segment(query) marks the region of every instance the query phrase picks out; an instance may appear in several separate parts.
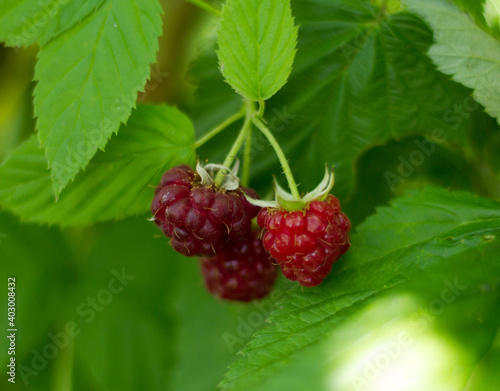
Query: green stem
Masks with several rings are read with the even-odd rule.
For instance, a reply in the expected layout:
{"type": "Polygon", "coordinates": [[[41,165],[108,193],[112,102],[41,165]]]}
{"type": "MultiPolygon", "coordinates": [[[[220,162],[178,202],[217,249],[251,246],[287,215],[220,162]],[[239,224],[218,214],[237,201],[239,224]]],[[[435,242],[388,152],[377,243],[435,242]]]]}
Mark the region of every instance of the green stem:
{"type": "Polygon", "coordinates": [[[300,196],[296,183],[293,176],[288,162],[282,150],[277,141],[271,132],[267,127],[262,121],[261,119],[254,117],[252,120],[254,124],[264,135],[268,140],[275,151],[276,155],[277,155],[283,169],[283,171],[287,179],[289,187],[294,198],[294,199],[299,200],[300,196]]]}
{"type": "Polygon", "coordinates": [[[265,110],[265,101],[261,100],[260,102],[259,100],[259,110],[257,114],[257,117],[262,118],[264,114],[265,110]]]}
{"type": "Polygon", "coordinates": [[[202,146],[207,142],[236,121],[244,117],[245,113],[244,106],[239,112],[229,118],[213,129],[201,138],[195,142],[194,147],[196,150],[202,146]]]}
{"type": "Polygon", "coordinates": [[[74,341],[71,339],[67,347],[61,350],[60,354],[56,361],[55,366],[54,372],[54,377],[52,381],[52,389],[56,391],[71,391],[72,387],[73,376],[74,352],[74,341]]]}
{"type": "MultiPolygon", "coordinates": [[[[240,132],[237,138],[225,160],[223,166],[230,168],[232,165],[240,149],[246,138],[246,134],[252,124],[251,117],[247,116],[240,132]]],[[[219,186],[222,182],[224,178],[224,172],[219,171],[215,178],[215,184],[219,186]]]]}
{"type": "Polygon", "coordinates": [[[221,12],[217,9],[211,5],[207,3],[203,0],[185,0],[199,7],[204,10],[209,12],[219,17],[221,17],[221,12]]]}
{"type": "Polygon", "coordinates": [[[252,149],[252,127],[250,127],[247,132],[246,137],[245,143],[244,158],[242,178],[242,182],[243,186],[248,187],[250,178],[250,168],[252,149]]]}

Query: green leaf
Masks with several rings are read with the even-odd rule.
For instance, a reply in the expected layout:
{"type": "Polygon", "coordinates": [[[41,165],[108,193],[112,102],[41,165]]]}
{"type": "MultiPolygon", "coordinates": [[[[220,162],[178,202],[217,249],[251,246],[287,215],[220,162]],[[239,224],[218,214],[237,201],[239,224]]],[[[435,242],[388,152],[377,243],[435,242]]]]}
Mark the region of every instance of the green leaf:
{"type": "Polygon", "coordinates": [[[37,128],[42,146],[46,151],[56,195],[86,166],[99,148],[103,149],[113,133],[118,131],[120,124],[127,120],[136,101],[138,91],[142,89],[149,74],[149,65],[154,62],[158,45],[158,37],[161,33],[161,11],[157,0],[131,1],[107,0],[97,11],[41,48],[34,78],[39,81],[35,90],[35,113],[38,118],[37,128]]]}
{"type": "Polygon", "coordinates": [[[480,391],[488,389],[489,385],[494,384],[500,384],[500,374],[498,370],[500,366],[500,330],[490,349],[481,361],[476,367],[463,391],[480,391]]]}
{"type": "Polygon", "coordinates": [[[489,374],[489,384],[495,384],[495,337],[499,324],[497,313],[500,308],[499,289],[494,287],[500,273],[499,265],[497,261],[500,242],[495,245],[472,248],[436,267],[432,267],[412,282],[402,284],[377,297],[372,303],[349,313],[334,315],[344,317],[318,340],[290,354],[283,365],[259,380],[258,387],[246,387],[239,385],[238,390],[257,389],[261,391],[300,391],[307,389],[318,391],[345,390],[386,390],[388,384],[398,384],[398,390],[463,390],[466,383],[476,385],[475,390],[483,390],[477,380],[486,381],[489,374]],[[471,267],[471,260],[481,259],[471,267]]]}
{"type": "Polygon", "coordinates": [[[500,76],[500,42],[482,29],[466,14],[450,3],[444,0],[404,0],[409,9],[422,16],[429,24],[434,32],[435,43],[429,51],[429,55],[442,72],[452,76],[454,80],[474,90],[474,96],[477,101],[484,105],[487,113],[496,118],[500,122],[500,93],[498,80],[500,76]]]}
{"type": "Polygon", "coordinates": [[[372,301],[380,294],[407,281],[424,276],[427,271],[432,276],[432,269],[446,266],[453,271],[454,261],[467,260],[470,268],[481,277],[497,281],[500,276],[500,270],[487,267],[495,262],[495,254],[498,250],[500,234],[500,204],[486,199],[477,198],[467,193],[450,193],[437,188],[428,188],[422,191],[412,191],[405,197],[395,200],[390,207],[383,207],[358,228],[358,233],[352,237],[352,248],[335,267],[327,282],[317,288],[305,290],[297,289],[291,292],[289,298],[278,306],[269,319],[271,325],[255,334],[252,340],[242,351],[243,356],[231,366],[222,384],[224,389],[231,390],[248,389],[285,366],[291,355],[324,339],[344,320],[372,301]]]}
{"type": "Polygon", "coordinates": [[[99,152],[89,165],[63,193],[57,203],[54,198],[50,176],[43,150],[39,148],[37,138],[33,137],[17,149],[11,157],[0,169],[0,204],[7,209],[14,211],[28,221],[64,225],[79,225],[108,220],[117,219],[147,211],[153,196],[154,188],[159,182],[162,174],[171,167],[180,164],[194,164],[195,154],[193,147],[194,139],[194,130],[190,120],[177,109],[166,106],[139,105],[119,134],[112,139],[104,152],[99,152]]]}
{"type": "Polygon", "coordinates": [[[51,0],[47,1],[33,0],[16,1],[8,0],[0,0],[0,41],[4,41],[8,46],[28,46],[36,42],[44,44],[50,40],[81,21],[82,19],[95,10],[102,4],[104,0],[93,0],[89,1],[75,0],[70,1],[64,0],[51,0]]]}
{"type": "Polygon", "coordinates": [[[286,82],[291,71],[296,51],[297,35],[297,29],[294,25],[289,0],[227,0],[222,12],[222,19],[218,36],[220,69],[226,80],[239,94],[255,101],[267,100],[283,87],[286,82]]]}
{"type": "Polygon", "coordinates": [[[497,30],[500,26],[500,4],[495,0],[485,0],[484,5],[484,17],[489,27],[497,30]]]}
{"type": "MultiPolygon", "coordinates": [[[[287,156],[303,192],[314,189],[321,179],[325,163],[335,166],[336,180],[335,193],[344,199],[352,190],[356,180],[355,164],[358,158],[375,145],[383,144],[390,140],[416,135],[432,136],[442,131],[444,144],[466,145],[466,129],[472,126],[470,116],[459,116],[453,108],[468,102],[470,92],[438,71],[426,54],[432,42],[432,34],[423,22],[409,13],[401,12],[386,15],[367,0],[355,2],[345,0],[335,1],[310,0],[291,2],[300,29],[299,44],[293,72],[288,83],[266,105],[265,117],[287,156]]],[[[195,71],[201,70],[198,94],[193,112],[197,129],[206,131],[217,124],[221,115],[218,110],[213,110],[214,101],[223,110],[237,110],[237,99],[231,97],[221,78],[206,70],[217,61],[212,57],[204,57],[199,60],[207,65],[197,65],[195,71]]],[[[281,171],[274,153],[260,136],[256,135],[253,151],[253,178],[261,178],[265,192],[269,189],[271,174],[277,174],[281,171]]],[[[223,156],[222,141],[207,146],[202,152],[208,156],[223,156]]]]}
{"type": "MultiPolygon", "coordinates": [[[[426,159],[420,166],[415,167],[410,176],[404,177],[401,174],[402,165],[401,156],[408,161],[409,157],[414,155],[417,144],[426,143],[423,138],[409,137],[400,141],[392,141],[380,146],[373,148],[362,156],[357,163],[357,178],[355,190],[343,206],[350,219],[353,226],[358,225],[368,216],[374,213],[376,206],[388,204],[395,196],[402,196],[409,188],[419,188],[426,184],[431,184],[441,187],[455,190],[474,191],[470,181],[475,175],[462,154],[458,149],[453,150],[437,145],[432,154],[432,158],[426,159]],[[471,172],[470,176],[465,175],[466,172],[471,172]]],[[[492,124],[496,123],[493,119],[485,114],[480,115],[489,119],[492,124]]]]}
{"type": "Polygon", "coordinates": [[[497,36],[498,39],[500,36],[497,34],[499,30],[494,25],[490,23],[492,16],[493,18],[492,11],[495,11],[494,6],[492,10],[493,3],[497,0],[479,0],[475,1],[465,0],[448,0],[471,17],[477,25],[481,27],[489,33],[497,36]]]}

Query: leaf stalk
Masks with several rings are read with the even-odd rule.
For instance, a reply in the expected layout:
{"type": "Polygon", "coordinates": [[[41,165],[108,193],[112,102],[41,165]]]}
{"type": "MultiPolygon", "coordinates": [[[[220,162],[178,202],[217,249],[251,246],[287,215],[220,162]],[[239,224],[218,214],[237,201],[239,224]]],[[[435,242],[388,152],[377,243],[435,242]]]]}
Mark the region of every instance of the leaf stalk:
{"type": "Polygon", "coordinates": [[[191,3],[208,12],[218,17],[221,17],[221,12],[210,4],[206,2],[203,0],[185,0],[190,3],[191,3]]]}

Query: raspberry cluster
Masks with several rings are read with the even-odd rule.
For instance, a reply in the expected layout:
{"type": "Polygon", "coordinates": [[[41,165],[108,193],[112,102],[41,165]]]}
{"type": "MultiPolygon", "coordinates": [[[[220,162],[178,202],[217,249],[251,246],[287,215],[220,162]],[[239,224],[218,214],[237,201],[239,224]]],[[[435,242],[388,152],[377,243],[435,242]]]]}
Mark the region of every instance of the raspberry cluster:
{"type": "MultiPolygon", "coordinates": [[[[278,193],[276,201],[254,201],[259,205],[267,207],[262,208],[249,202],[247,198],[258,200],[258,195],[254,190],[241,187],[235,173],[226,174],[219,187],[209,172],[215,167],[229,170],[225,167],[217,165],[198,166],[195,172],[190,166],[182,165],[166,171],[156,191],[151,207],[155,222],[170,240],[174,250],[186,256],[201,256],[201,268],[207,290],[223,300],[248,301],[263,298],[269,293],[276,278],[278,263],[285,278],[298,282],[305,287],[318,286],[331,271],[333,263],[350,248],[349,233],[351,226],[349,219],[341,211],[339,199],[328,193],[333,185],[333,175],[327,171],[324,179],[317,189],[291,204],[286,204],[292,196],[286,194],[282,197],[278,193]],[[255,216],[263,232],[252,231],[252,220],[255,216]],[[303,208],[292,211],[283,209],[282,204],[289,209],[303,208]]],[[[277,187],[279,193],[284,194],[282,189],[277,187]]]]}
{"type": "Polygon", "coordinates": [[[241,187],[234,191],[225,191],[214,186],[208,188],[202,184],[200,176],[188,166],[182,165],[171,169],[164,174],[160,184],[157,188],[151,207],[155,222],[170,239],[172,247],[178,252],[186,256],[205,255],[212,255],[222,250],[227,242],[231,239],[245,236],[251,229],[251,222],[261,209],[249,203],[245,197],[244,193],[253,198],[258,198],[258,194],[254,190],[241,187]]]}
{"type": "Polygon", "coordinates": [[[258,238],[259,232],[252,232],[243,238],[230,241],[227,247],[215,255],[201,258],[201,264],[202,272],[207,290],[220,299],[246,302],[265,297],[271,290],[277,275],[277,269],[262,245],[262,241],[258,238]]]}
{"type": "Polygon", "coordinates": [[[279,208],[265,208],[259,213],[257,221],[260,226],[264,228],[263,245],[269,253],[279,264],[285,277],[291,280],[299,282],[302,286],[311,287],[319,285],[331,271],[334,262],[349,249],[349,233],[351,226],[350,222],[346,215],[340,211],[340,201],[332,195],[328,195],[325,201],[311,201],[304,210],[290,212],[279,208]]]}

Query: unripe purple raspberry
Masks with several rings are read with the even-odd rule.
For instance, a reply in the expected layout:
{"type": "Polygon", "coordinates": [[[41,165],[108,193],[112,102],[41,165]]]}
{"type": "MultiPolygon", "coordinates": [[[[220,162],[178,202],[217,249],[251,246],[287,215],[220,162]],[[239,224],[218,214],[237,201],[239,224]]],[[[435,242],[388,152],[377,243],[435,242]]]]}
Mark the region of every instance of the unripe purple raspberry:
{"type": "Polygon", "coordinates": [[[214,186],[206,187],[202,185],[200,176],[188,166],[182,165],[171,169],[164,174],[160,184],[157,188],[151,207],[155,222],[167,237],[171,238],[171,245],[178,252],[186,256],[203,255],[212,255],[221,250],[229,239],[245,236],[251,230],[251,221],[258,213],[260,209],[249,203],[245,197],[244,193],[253,198],[258,198],[258,194],[254,190],[241,187],[233,191],[225,191],[214,186]]]}
{"type": "Polygon", "coordinates": [[[258,232],[247,234],[246,237],[229,241],[226,247],[216,255],[203,257],[201,261],[201,267],[207,289],[214,295],[225,300],[240,301],[245,302],[262,298],[268,295],[273,285],[277,275],[277,268],[263,247],[262,242],[258,237],[258,232]]]}

